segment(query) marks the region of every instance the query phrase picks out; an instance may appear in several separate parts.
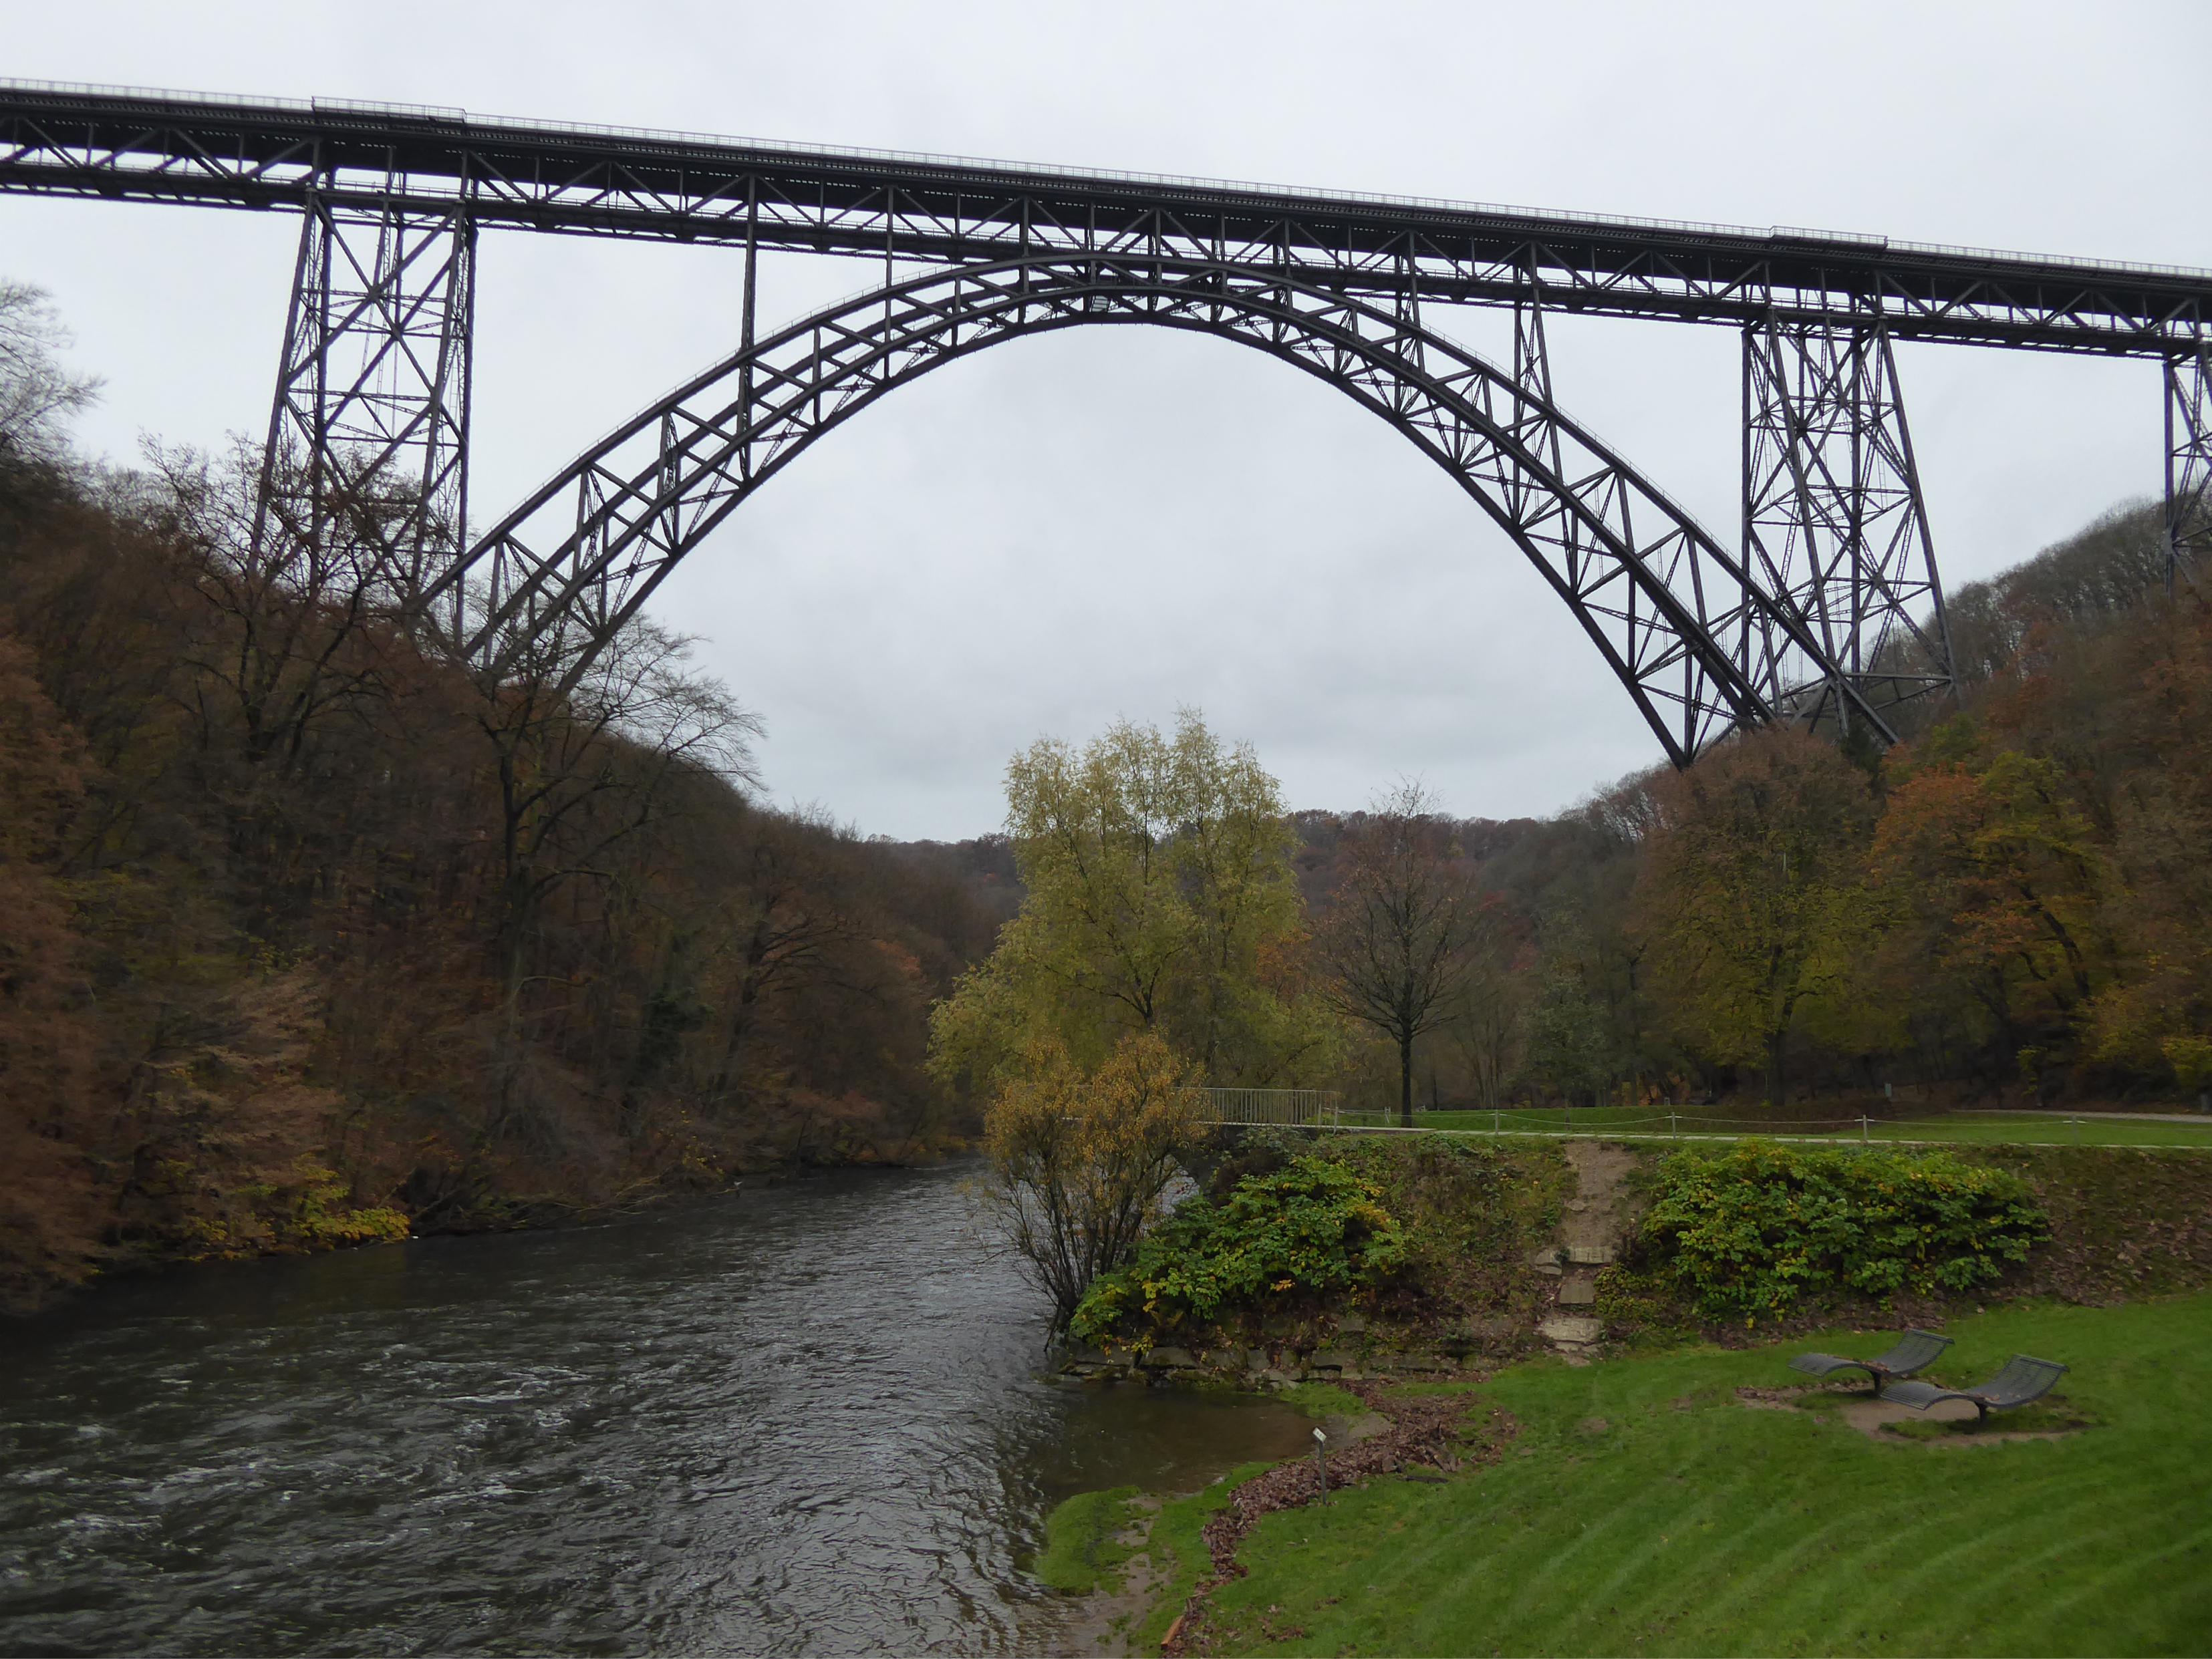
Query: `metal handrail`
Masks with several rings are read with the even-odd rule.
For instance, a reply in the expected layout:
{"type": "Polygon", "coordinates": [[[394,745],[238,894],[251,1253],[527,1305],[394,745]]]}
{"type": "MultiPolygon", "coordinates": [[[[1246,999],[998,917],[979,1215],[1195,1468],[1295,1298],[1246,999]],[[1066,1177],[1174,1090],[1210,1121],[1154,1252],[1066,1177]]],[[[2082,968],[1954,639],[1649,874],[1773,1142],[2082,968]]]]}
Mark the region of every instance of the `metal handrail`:
{"type": "Polygon", "coordinates": [[[1208,1121],[1224,1126],[1335,1127],[1341,1120],[1341,1091],[1319,1089],[1240,1087],[1208,1087],[1201,1091],[1214,1115],[1208,1121]]]}

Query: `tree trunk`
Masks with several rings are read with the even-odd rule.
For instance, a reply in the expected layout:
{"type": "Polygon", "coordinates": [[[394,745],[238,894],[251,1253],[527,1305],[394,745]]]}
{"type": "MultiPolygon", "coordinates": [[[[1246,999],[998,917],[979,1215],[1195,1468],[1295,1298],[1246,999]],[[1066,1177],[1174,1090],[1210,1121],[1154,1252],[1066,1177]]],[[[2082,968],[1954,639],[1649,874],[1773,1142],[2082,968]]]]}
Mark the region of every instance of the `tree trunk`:
{"type": "Polygon", "coordinates": [[[1787,1034],[1785,1029],[1768,1033],[1765,1074],[1767,1100],[1771,1108],[1778,1111],[1783,1105],[1785,1079],[1784,1068],[1787,1034]]]}
{"type": "Polygon", "coordinates": [[[1410,1129],[1413,1127],[1413,1091],[1412,1073],[1413,1066],[1413,1038],[1410,1031],[1401,1034],[1399,1043],[1401,1067],[1400,1118],[1401,1127],[1410,1129]]]}
{"type": "Polygon", "coordinates": [[[739,1056],[758,995],[758,983],[750,970],[741,985],[738,1006],[730,1024],[727,1037],[708,1090],[708,1097],[718,1105],[726,1098],[736,1078],[739,1056]]]}

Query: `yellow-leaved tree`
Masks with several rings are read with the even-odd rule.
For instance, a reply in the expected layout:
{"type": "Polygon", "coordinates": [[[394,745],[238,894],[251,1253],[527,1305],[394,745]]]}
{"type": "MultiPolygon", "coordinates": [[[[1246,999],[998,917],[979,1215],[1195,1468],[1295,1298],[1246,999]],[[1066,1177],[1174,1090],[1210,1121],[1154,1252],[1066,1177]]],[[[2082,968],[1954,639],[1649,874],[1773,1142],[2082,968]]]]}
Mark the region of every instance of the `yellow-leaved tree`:
{"type": "Polygon", "coordinates": [[[1093,1278],[1126,1261],[1194,1141],[1203,1085],[1295,1085],[1333,1066],[1334,1020],[1310,987],[1304,911],[1290,860],[1296,842],[1275,784],[1248,745],[1221,743],[1194,711],[1183,711],[1172,737],[1124,720],[1081,748],[1045,739],[1014,757],[1007,770],[1008,825],[1025,898],[994,950],[932,1012],[931,1065],[942,1081],[971,1089],[985,1100],[990,1196],[1007,1237],[1028,1261],[1063,1325],[1093,1278]]]}
{"type": "Polygon", "coordinates": [[[1038,1039],[1056,1040],[1079,1066],[1096,1067],[1127,1032],[1152,1031],[1190,1060],[1206,1085],[1281,1085],[1327,1069],[1335,1027],[1309,982],[1304,910],[1290,860],[1297,842],[1275,783],[1248,745],[1223,744],[1194,711],[1184,710],[1171,739],[1153,726],[1120,722],[1082,748],[1046,738],[1014,757],[1007,769],[1008,825],[1025,898],[989,957],[969,972],[932,1017],[933,1064],[947,1081],[964,1081],[987,1096],[1038,1039]]]}
{"type": "Polygon", "coordinates": [[[1005,1234],[1053,1304],[1054,1328],[1063,1328],[1093,1279],[1129,1259],[1198,1132],[1201,1099],[1188,1065],[1153,1031],[1126,1033],[1098,1067],[1086,1072],[1054,1038],[1032,1041],[989,1106],[985,1120],[989,1172],[983,1189],[1005,1234]]]}

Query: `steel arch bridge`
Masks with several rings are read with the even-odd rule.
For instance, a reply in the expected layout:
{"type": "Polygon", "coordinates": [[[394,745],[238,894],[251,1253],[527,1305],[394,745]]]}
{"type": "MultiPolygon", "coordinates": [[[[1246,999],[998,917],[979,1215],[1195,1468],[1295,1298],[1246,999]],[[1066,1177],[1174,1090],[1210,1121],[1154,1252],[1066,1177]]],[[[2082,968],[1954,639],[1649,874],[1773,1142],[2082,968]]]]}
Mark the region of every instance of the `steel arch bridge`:
{"type": "Polygon", "coordinates": [[[1792,719],[1892,737],[1894,707],[1952,683],[1942,592],[1891,347],[1895,338],[2149,357],[2162,366],[2169,586],[2212,550],[2212,273],[1892,243],[1877,238],[1608,218],[558,125],[476,120],[458,111],[0,82],[0,190],[301,211],[304,222],[270,429],[270,452],[301,459],[294,515],[320,536],[326,496],[368,483],[399,502],[385,566],[397,602],[495,675],[557,635],[571,683],[678,561],[804,448],[893,387],[991,343],[1073,325],[1139,323],[1206,332],[1260,349],[1337,387],[1394,425],[1457,479],[1566,602],[1678,765],[1735,726],[1792,719]],[[467,462],[477,236],[483,227],[726,243],[744,258],[741,348],[608,434],[481,536],[468,535],[467,462]],[[1543,318],[1562,311],[1734,325],[1744,339],[1741,545],[1726,549],[1553,401],[1543,318]],[[756,258],[765,248],[880,259],[880,287],[757,339],[756,258]],[[1494,365],[1425,325],[1424,300],[1511,307],[1514,361],[1494,365]]]}

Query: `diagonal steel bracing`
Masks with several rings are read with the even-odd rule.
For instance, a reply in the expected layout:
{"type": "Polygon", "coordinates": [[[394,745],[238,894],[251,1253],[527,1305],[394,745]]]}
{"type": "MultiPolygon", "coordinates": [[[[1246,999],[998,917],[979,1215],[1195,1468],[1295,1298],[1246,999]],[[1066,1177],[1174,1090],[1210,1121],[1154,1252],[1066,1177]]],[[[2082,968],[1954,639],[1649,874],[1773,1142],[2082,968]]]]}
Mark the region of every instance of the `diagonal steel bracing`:
{"type": "Polygon", "coordinates": [[[1954,675],[1942,597],[1889,337],[1878,319],[1848,327],[1769,319],[1744,332],[1743,553],[1761,582],[1812,631],[1829,670],[1780,685],[1779,703],[1790,719],[1848,730],[1858,708],[1873,712],[1872,736],[1893,739],[1891,714],[1899,705],[1950,690],[1954,675]]]}
{"type": "Polygon", "coordinates": [[[387,585],[404,599],[452,567],[465,536],[476,233],[464,204],[418,212],[390,199],[365,207],[315,198],[306,212],[269,433],[267,472],[254,539],[263,542],[273,512],[317,547],[326,539],[334,513],[374,531],[387,585]]]}
{"type": "Polygon", "coordinates": [[[2190,355],[2169,356],[2165,364],[2165,518],[2167,552],[2166,587],[2170,595],[2181,581],[2197,586],[2203,572],[2212,567],[2212,335],[2207,335],[2190,355]]]}

